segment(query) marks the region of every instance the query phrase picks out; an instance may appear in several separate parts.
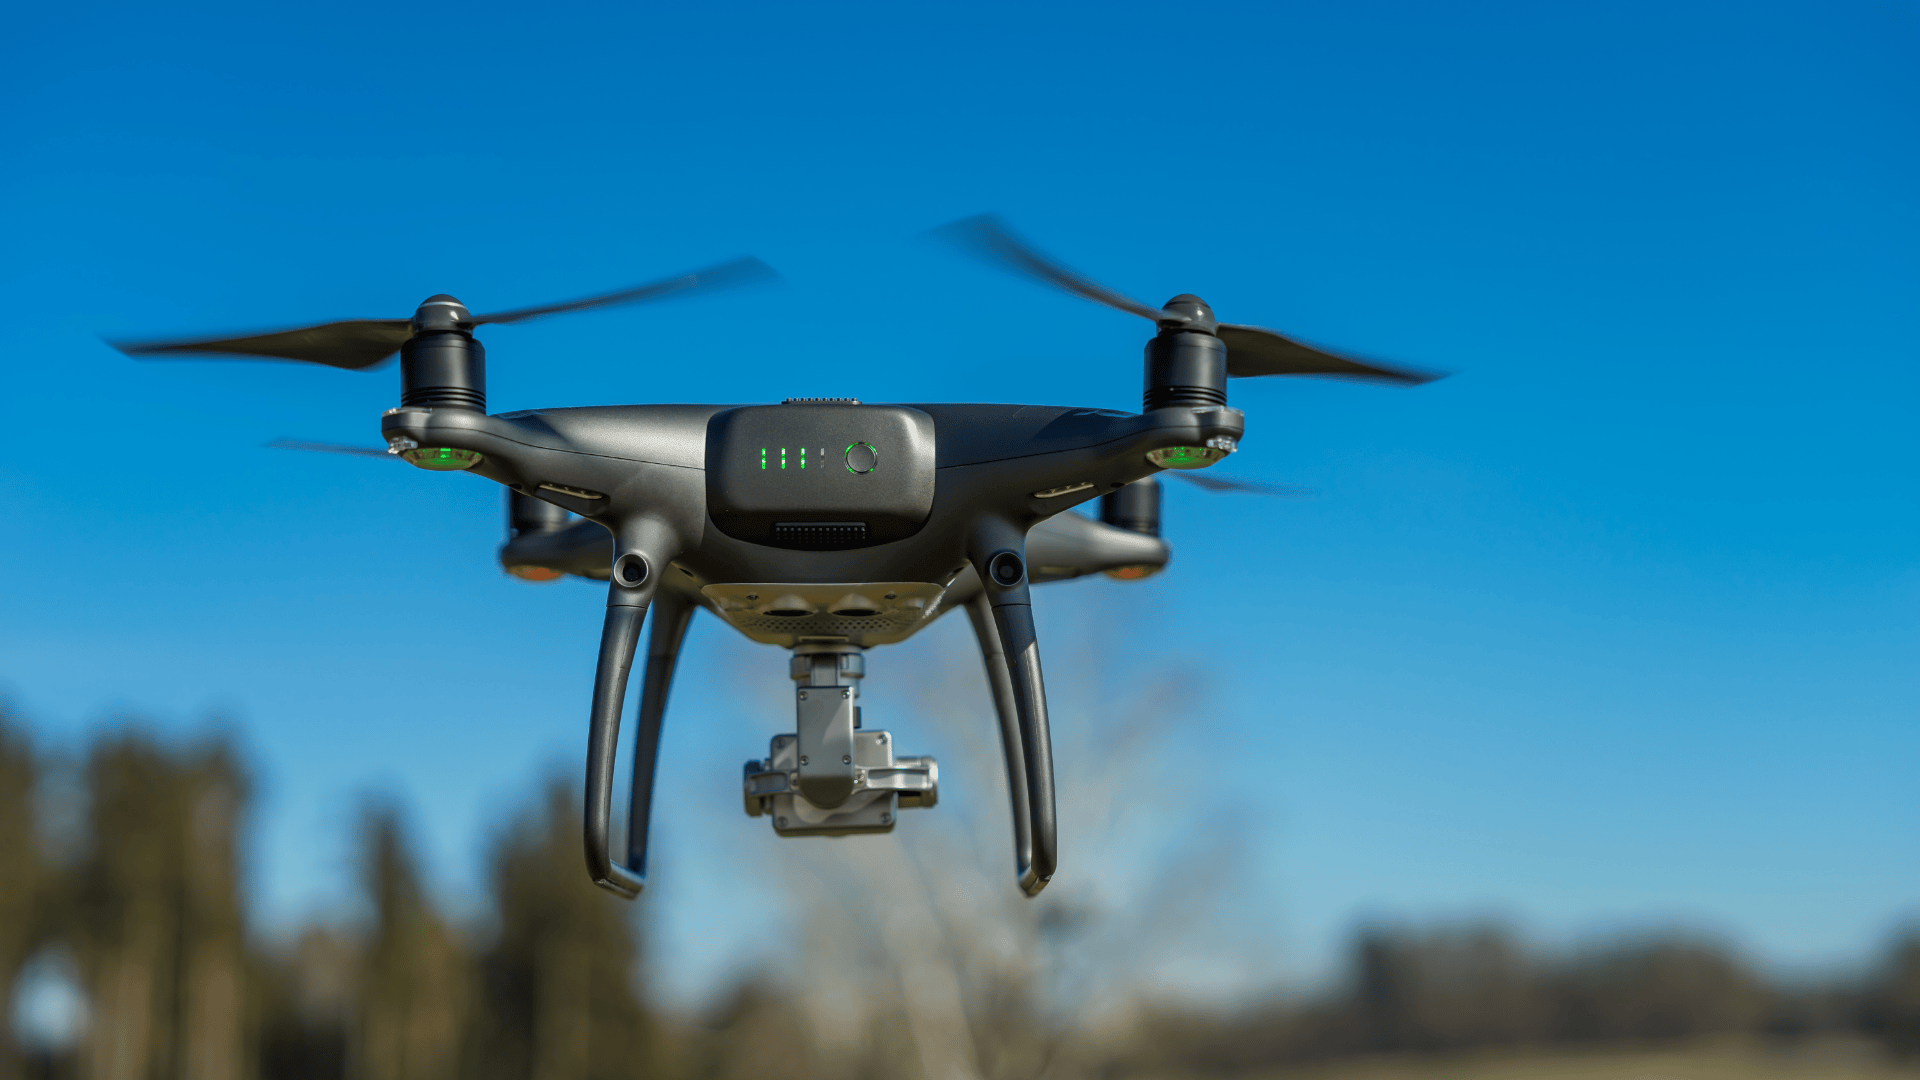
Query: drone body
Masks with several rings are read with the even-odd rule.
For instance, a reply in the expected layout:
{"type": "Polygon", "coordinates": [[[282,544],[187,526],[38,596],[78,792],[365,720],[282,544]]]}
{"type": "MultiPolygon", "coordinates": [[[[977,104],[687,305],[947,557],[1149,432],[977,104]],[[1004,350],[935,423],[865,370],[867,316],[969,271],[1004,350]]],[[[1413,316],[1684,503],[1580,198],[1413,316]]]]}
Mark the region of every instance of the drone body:
{"type": "Polygon", "coordinates": [[[846,813],[931,787],[882,788],[879,782],[910,782],[891,762],[856,763],[853,686],[838,681],[865,649],[904,640],[951,606],[970,603],[995,683],[1011,688],[1009,786],[1024,794],[1015,808],[1019,878],[1027,891],[1038,891],[1054,870],[1052,783],[1044,692],[1030,603],[1029,530],[1045,517],[1159,471],[1148,456],[1193,456],[1192,448],[1232,446],[1244,432],[1240,412],[1221,405],[1173,405],[1136,415],[1101,410],[989,405],[890,406],[801,402],[772,406],[639,406],[545,410],[490,416],[472,408],[403,406],[382,417],[385,438],[426,461],[446,461],[592,520],[613,534],[608,607],[594,692],[588,777],[591,869],[597,882],[636,891],[642,882],[649,776],[636,776],[627,859],[614,861],[605,850],[614,747],[627,676],[646,610],[657,606],[635,758],[649,771],[671,666],[692,607],[700,606],[755,640],[834,660],[831,682],[816,677],[810,660],[799,691],[794,771],[761,780],[760,795],[793,797],[798,811],[775,818],[785,830],[848,831],[857,825],[835,813],[858,793],[874,795],[846,813]],[[836,714],[810,722],[808,705],[835,691],[836,714]]]}
{"type": "Polygon", "coordinates": [[[693,611],[702,608],[755,641],[790,650],[797,724],[743,775],[744,808],[787,836],[889,831],[900,808],[934,805],[939,777],[933,760],[896,755],[889,733],[863,728],[857,698],[869,648],[903,641],[949,610],[965,608],[978,640],[1000,723],[1013,821],[1016,881],[1029,896],[1044,887],[1057,866],[1053,773],[1044,684],[1029,591],[1032,584],[1105,570],[1117,577],[1141,577],[1166,564],[1154,474],[1209,466],[1233,452],[1244,433],[1244,415],[1225,403],[1229,374],[1343,374],[1414,382],[1422,376],[1330,355],[1259,329],[1219,324],[1199,298],[1181,295],[1158,311],[1124,300],[1046,261],[982,218],[962,225],[967,239],[1002,261],[1077,293],[1153,319],[1159,330],[1147,345],[1142,412],[1000,404],[873,405],[849,399],[792,399],[780,405],[636,405],[485,413],[484,350],[471,332],[477,326],[742,279],[759,264],[744,263],[586,301],[476,318],[451,296],[430,297],[410,320],[360,320],[255,337],[125,347],[130,353],[240,353],[367,368],[400,350],[402,403],[381,417],[389,451],[425,469],[472,472],[509,488],[510,539],[499,555],[508,571],[535,581],[573,574],[609,583],[589,724],[584,842],[593,881],[626,897],[643,888],[650,807],[660,729],[676,659],[693,611]],[[649,610],[653,622],[644,662],[625,853],[611,850],[615,748],[629,675],[649,610]],[[1100,497],[1102,522],[1060,512],[1100,497]]]}

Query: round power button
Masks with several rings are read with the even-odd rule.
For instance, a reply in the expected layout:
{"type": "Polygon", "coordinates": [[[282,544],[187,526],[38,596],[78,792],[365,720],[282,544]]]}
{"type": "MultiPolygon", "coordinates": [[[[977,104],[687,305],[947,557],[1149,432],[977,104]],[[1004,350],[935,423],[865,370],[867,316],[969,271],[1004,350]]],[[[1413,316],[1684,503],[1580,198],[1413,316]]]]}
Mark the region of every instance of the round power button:
{"type": "Polygon", "coordinates": [[[847,448],[845,458],[849,471],[856,474],[866,474],[877,468],[878,450],[870,444],[863,441],[854,443],[847,448]]]}

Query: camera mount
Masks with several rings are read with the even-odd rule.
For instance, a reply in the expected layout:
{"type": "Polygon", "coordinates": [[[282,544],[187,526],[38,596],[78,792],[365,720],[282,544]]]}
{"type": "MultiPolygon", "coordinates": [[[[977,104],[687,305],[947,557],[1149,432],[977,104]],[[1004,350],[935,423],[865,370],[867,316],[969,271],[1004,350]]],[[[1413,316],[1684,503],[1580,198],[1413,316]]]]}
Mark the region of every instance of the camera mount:
{"type": "Polygon", "coordinates": [[[862,730],[857,688],[865,672],[863,649],[841,642],[796,645],[789,667],[796,684],[796,733],[773,737],[767,759],[746,762],[743,772],[744,809],[749,816],[771,816],[775,831],[783,836],[828,835],[891,831],[900,808],[930,808],[937,802],[938,766],[931,757],[896,757],[890,732],[862,730]]]}

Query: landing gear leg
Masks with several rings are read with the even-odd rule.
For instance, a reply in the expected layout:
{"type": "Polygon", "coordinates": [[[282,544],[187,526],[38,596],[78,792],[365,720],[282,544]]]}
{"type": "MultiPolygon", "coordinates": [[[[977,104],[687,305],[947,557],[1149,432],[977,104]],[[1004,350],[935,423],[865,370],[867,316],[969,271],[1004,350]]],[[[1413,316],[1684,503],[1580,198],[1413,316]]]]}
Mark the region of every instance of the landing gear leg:
{"type": "MultiPolygon", "coordinates": [[[[630,840],[627,865],[614,860],[611,850],[611,809],[617,740],[631,666],[645,616],[657,593],[660,575],[674,555],[670,534],[648,520],[632,522],[616,534],[615,551],[591,708],[585,786],[584,845],[589,874],[594,883],[625,898],[635,898],[644,887],[645,830],[630,840]],[[637,843],[640,861],[632,861],[637,843]]],[[[650,725],[642,724],[640,753],[635,755],[636,774],[643,764],[648,775],[644,791],[636,778],[633,812],[644,818],[651,792],[651,776],[657,749],[659,716],[657,711],[650,725]]],[[[664,710],[665,687],[663,682],[655,704],[664,710]]],[[[672,615],[684,631],[684,613],[672,615]]],[[[664,666],[671,671],[671,657],[664,666]]]]}
{"type": "MultiPolygon", "coordinates": [[[[1008,674],[1020,748],[1031,843],[1031,858],[1016,867],[1020,888],[1030,897],[1043,889],[1057,867],[1057,839],[1053,772],[1046,702],[1024,556],[1024,531],[1007,522],[984,522],[970,542],[970,554],[983,585],[1008,674]]],[[[1009,753],[1010,789],[1013,769],[1009,753]]],[[[990,679],[993,662],[988,652],[990,679]]]]}
{"type": "Polygon", "coordinates": [[[981,649],[985,671],[997,714],[1009,794],[1017,878],[1024,882],[1033,861],[1033,835],[1031,810],[1028,800],[1026,769],[1017,702],[1011,671],[999,634],[991,603],[984,593],[968,601],[967,611],[981,649]]]}

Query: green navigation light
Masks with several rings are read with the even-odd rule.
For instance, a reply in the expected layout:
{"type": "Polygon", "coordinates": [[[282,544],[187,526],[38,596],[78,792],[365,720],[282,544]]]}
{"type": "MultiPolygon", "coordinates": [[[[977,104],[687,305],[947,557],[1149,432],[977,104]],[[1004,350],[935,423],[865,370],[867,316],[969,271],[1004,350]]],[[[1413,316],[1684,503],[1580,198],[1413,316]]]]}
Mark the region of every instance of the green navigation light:
{"type": "Polygon", "coordinates": [[[417,467],[434,471],[459,471],[473,468],[484,461],[484,455],[477,451],[449,448],[416,447],[402,451],[400,456],[417,467]]]}
{"type": "Polygon", "coordinates": [[[1162,468],[1187,470],[1205,468],[1225,458],[1230,451],[1208,447],[1174,446],[1149,451],[1146,456],[1150,462],[1162,468]]]}

